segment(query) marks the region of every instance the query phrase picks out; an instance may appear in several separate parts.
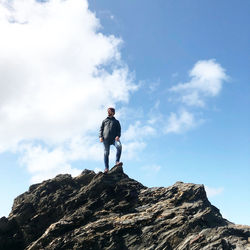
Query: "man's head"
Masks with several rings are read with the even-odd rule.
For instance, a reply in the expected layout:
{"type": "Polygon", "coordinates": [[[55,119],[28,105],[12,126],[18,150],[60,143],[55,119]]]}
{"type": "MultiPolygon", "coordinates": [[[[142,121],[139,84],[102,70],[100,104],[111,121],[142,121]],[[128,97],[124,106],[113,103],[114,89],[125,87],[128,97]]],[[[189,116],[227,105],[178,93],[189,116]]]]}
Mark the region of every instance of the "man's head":
{"type": "Polygon", "coordinates": [[[109,107],[107,111],[108,111],[108,115],[109,117],[113,117],[115,113],[115,109],[113,107],[109,107]]]}

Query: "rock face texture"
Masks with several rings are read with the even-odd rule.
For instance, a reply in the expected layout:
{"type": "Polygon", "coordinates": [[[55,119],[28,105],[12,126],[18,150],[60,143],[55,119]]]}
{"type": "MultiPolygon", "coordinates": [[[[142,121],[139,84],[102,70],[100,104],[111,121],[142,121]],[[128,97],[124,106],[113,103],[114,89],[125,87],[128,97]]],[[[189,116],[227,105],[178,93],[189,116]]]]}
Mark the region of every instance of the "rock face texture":
{"type": "Polygon", "coordinates": [[[223,219],[218,209],[210,204],[203,186],[179,182],[169,187],[148,188],[127,176],[123,171],[122,166],[115,167],[107,174],[100,173],[96,174],[89,170],[84,170],[80,176],[73,178],[69,175],[59,175],[53,179],[31,186],[28,191],[15,199],[12,211],[8,218],[2,217],[0,221],[0,250],[24,249],[28,250],[45,249],[87,249],[132,249],[136,250],[143,249],[152,250],[161,249],[194,250],[209,249],[250,249],[250,227],[244,226],[237,226],[223,219]]]}

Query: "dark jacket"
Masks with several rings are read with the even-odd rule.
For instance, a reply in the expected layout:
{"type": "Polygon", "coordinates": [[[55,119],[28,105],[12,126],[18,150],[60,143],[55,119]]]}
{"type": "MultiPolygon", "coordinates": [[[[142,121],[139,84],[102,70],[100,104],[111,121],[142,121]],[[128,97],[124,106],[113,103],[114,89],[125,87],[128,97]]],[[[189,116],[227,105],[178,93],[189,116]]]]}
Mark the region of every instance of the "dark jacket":
{"type": "Polygon", "coordinates": [[[112,143],[115,141],[115,137],[117,136],[120,137],[121,135],[121,127],[119,121],[114,118],[116,117],[109,118],[111,117],[107,117],[105,120],[104,119],[100,128],[100,130],[99,137],[104,139],[104,141],[106,141],[110,143],[112,143]]]}

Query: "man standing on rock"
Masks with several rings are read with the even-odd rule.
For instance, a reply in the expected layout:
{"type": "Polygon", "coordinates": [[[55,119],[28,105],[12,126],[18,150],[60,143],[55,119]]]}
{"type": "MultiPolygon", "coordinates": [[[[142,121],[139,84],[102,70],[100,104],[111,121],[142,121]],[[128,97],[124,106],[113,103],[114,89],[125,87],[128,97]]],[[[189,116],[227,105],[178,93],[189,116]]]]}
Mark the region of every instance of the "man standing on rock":
{"type": "Polygon", "coordinates": [[[114,114],[115,116],[115,109],[111,107],[107,109],[108,113],[108,117],[105,120],[104,119],[100,128],[100,135],[99,133],[100,142],[103,142],[104,148],[104,160],[105,168],[104,173],[107,173],[109,170],[109,160],[110,146],[113,145],[116,147],[116,165],[121,165],[120,159],[122,150],[122,146],[120,141],[121,131],[121,127],[119,121],[115,119],[114,114]]]}

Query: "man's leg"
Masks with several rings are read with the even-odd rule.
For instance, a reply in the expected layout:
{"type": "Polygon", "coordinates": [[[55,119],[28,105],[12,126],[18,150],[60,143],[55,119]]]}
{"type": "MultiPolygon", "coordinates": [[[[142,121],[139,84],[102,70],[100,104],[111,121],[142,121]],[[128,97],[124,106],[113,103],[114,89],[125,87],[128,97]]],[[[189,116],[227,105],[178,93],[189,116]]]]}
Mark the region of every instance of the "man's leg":
{"type": "Polygon", "coordinates": [[[115,146],[117,151],[116,152],[116,164],[119,163],[121,155],[122,149],[122,145],[119,139],[117,142],[116,139],[114,144],[115,146]]]}
{"type": "Polygon", "coordinates": [[[110,145],[109,143],[104,141],[103,143],[104,147],[104,158],[105,170],[108,170],[109,168],[109,157],[110,149],[110,145]]]}

